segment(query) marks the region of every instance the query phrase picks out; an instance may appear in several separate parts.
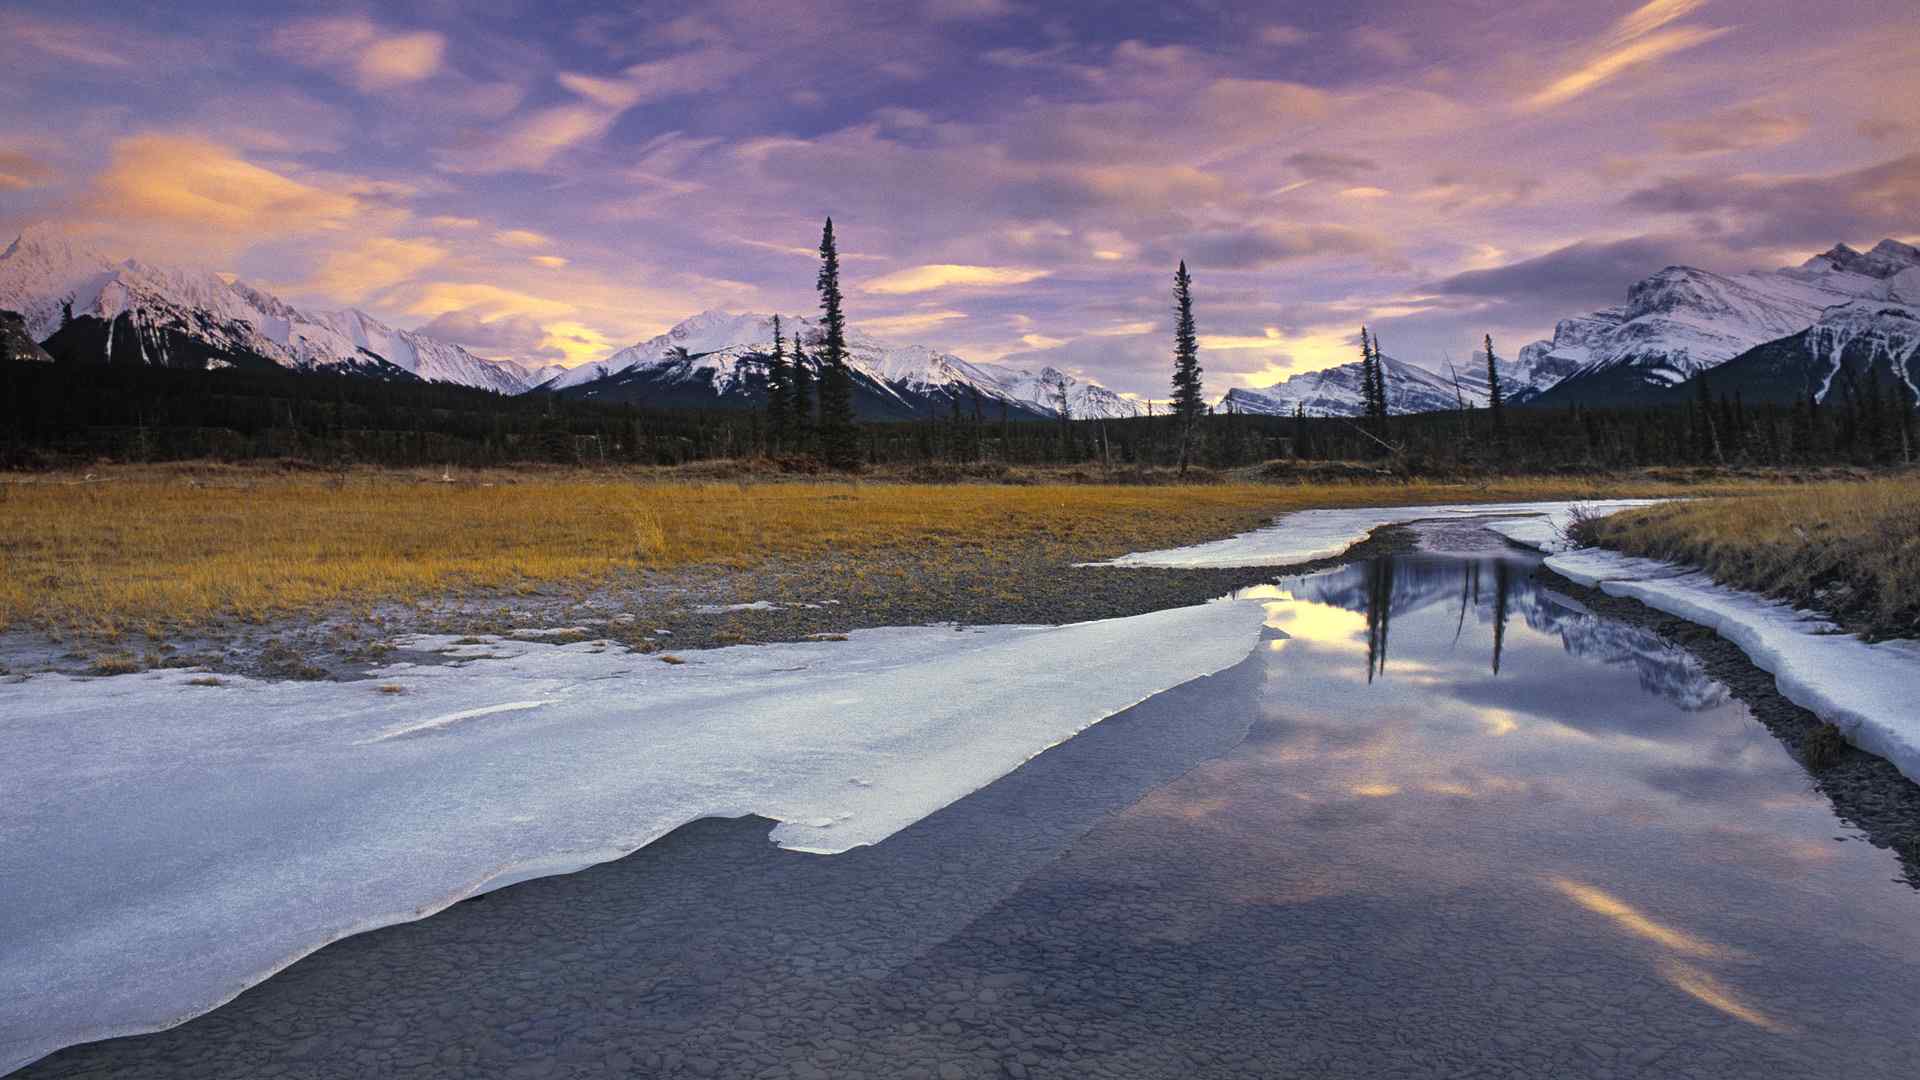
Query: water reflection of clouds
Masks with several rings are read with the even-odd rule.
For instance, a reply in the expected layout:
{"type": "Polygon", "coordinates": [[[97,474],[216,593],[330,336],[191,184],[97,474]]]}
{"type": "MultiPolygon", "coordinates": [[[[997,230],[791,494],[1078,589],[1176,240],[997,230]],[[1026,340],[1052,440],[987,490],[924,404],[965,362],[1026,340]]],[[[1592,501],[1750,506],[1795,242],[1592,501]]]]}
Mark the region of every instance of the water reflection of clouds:
{"type": "Polygon", "coordinates": [[[1102,867],[1069,870],[1121,891],[1153,878],[1152,940],[1190,943],[1228,958],[1260,953],[1286,986],[1301,953],[1339,958],[1314,969],[1299,1008],[1335,1011],[1395,994],[1394,1007],[1493,1017],[1498,1030],[1550,1042],[1573,1024],[1629,1032],[1634,1043],[1739,1049],[1797,1033],[1796,1050],[1847,1061],[1863,1028],[1886,1047],[1911,1037],[1884,1024],[1886,996],[1920,989],[1920,941],[1884,853],[1831,839],[1843,829],[1800,769],[1740,705],[1654,639],[1623,634],[1603,619],[1531,598],[1524,571],[1463,577],[1458,565],[1343,576],[1350,589],[1290,582],[1266,599],[1269,625],[1288,634],[1283,652],[1263,652],[1255,726],[1231,755],[1206,763],[1117,816],[1128,854],[1102,867]],[[1501,577],[1508,591],[1499,673],[1492,666],[1501,577]],[[1515,992],[1476,997],[1486,978],[1515,992]]]}

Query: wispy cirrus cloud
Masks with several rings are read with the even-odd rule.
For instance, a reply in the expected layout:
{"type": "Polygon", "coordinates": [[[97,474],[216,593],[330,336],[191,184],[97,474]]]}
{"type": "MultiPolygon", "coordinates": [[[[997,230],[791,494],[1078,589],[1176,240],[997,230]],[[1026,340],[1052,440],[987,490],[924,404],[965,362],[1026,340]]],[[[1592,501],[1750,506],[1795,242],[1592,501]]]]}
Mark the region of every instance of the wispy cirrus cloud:
{"type": "Polygon", "coordinates": [[[358,303],[377,293],[415,279],[447,258],[448,250],[444,245],[428,239],[375,236],[326,253],[312,278],[300,287],[351,303],[358,303]]]}
{"type": "Polygon", "coordinates": [[[1657,126],[1667,146],[1678,154],[1717,154],[1740,150],[1763,149],[1786,144],[1802,137],[1810,131],[1812,125],[1806,116],[1759,104],[1748,104],[1716,110],[1690,119],[1666,121],[1657,126]]]}
{"type": "Polygon", "coordinates": [[[19,190],[38,186],[45,183],[54,177],[54,170],[46,164],[27,154],[9,150],[0,150],[0,190],[19,190]]]}
{"type": "Polygon", "coordinates": [[[1704,5],[1707,0],[1651,0],[1615,22],[1604,37],[1590,47],[1578,65],[1525,100],[1524,105],[1532,109],[1546,109],[1561,105],[1593,90],[1631,70],[1670,55],[1706,44],[1730,32],[1730,28],[1674,24],[1704,5]]]}
{"type": "Polygon", "coordinates": [[[0,53],[16,64],[50,58],[103,68],[128,69],[134,66],[133,61],[103,37],[98,27],[35,17],[21,11],[0,12],[0,53]]]}
{"type": "Polygon", "coordinates": [[[906,295],[960,287],[1000,287],[1025,284],[1047,276],[1048,271],[1029,268],[983,266],[952,264],[931,264],[904,269],[869,280],[858,286],[865,292],[886,295],[906,295]]]}

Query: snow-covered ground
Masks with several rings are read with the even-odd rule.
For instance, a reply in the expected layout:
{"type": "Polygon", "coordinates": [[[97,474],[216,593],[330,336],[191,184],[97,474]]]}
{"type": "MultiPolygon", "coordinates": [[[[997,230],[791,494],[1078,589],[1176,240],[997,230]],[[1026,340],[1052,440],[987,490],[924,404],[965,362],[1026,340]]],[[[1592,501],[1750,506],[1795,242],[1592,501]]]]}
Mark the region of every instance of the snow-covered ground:
{"type": "Polygon", "coordinates": [[[1218,541],[1166,550],[1129,554],[1099,565],[1175,569],[1211,569],[1290,565],[1338,556],[1380,527],[1419,521],[1482,520],[1516,541],[1530,544],[1551,542],[1570,521],[1576,506],[1597,517],[1659,500],[1623,500],[1536,502],[1356,508],[1299,511],[1282,516],[1273,525],[1218,541]]]}
{"type": "Polygon", "coordinates": [[[1839,728],[1852,744],[1892,762],[1906,777],[1920,783],[1920,644],[1912,641],[1866,642],[1817,617],[1783,603],[1717,584],[1704,572],[1602,550],[1579,550],[1549,556],[1547,567],[1575,582],[1613,595],[1632,598],[1658,610],[1709,627],[1740,647],[1756,665],[1774,675],[1781,694],[1839,728]]]}
{"type": "Polygon", "coordinates": [[[262,682],[236,678],[208,687],[181,670],[92,679],[50,675],[0,685],[0,747],[7,807],[0,829],[0,1073],[71,1043],[168,1026],[212,1008],[332,939],[429,914],[474,893],[619,857],[698,817],[758,814],[779,821],[771,839],[789,849],[828,853],[875,842],[998,778],[1082,729],[1161,691],[1238,663],[1257,645],[1266,611],[1260,602],[1223,602],[1061,627],[919,628],[856,631],[849,640],[685,652],[679,665],[597,642],[414,640],[413,646],[444,651],[456,664],[391,665],[363,683],[262,682]]]}

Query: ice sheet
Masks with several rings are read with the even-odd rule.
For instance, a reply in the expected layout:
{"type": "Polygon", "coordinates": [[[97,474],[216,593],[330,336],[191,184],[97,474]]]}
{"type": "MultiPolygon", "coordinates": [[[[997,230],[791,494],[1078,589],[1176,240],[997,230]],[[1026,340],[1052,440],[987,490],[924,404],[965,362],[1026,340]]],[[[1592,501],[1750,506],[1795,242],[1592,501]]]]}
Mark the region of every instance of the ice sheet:
{"type": "Polygon", "coordinates": [[[1209,569],[1292,565],[1340,555],[1380,527],[1416,521],[1486,519],[1501,533],[1528,543],[1551,540],[1556,529],[1566,526],[1576,505],[1597,516],[1660,500],[1612,500],[1469,504],[1305,510],[1284,515],[1272,525],[1223,540],[1174,549],[1129,554],[1099,565],[1183,569],[1209,569]]]}
{"type": "Polygon", "coordinates": [[[1781,694],[1839,728],[1851,743],[1892,762],[1908,778],[1920,783],[1920,645],[1911,641],[1868,642],[1837,631],[1830,623],[1785,604],[1716,583],[1706,573],[1608,551],[1587,549],[1550,556],[1546,566],[1579,584],[1638,601],[1656,609],[1711,628],[1740,647],[1756,665],[1774,675],[1781,694]]]}
{"type": "Polygon", "coordinates": [[[771,837],[786,848],[829,853],[875,842],[1003,775],[1037,753],[1158,692],[1238,663],[1257,645],[1265,612],[1258,602],[1223,602],[1065,627],[920,628],[856,631],[849,640],[683,652],[681,666],[601,644],[423,638],[411,644],[445,651],[460,664],[392,665],[363,683],[262,682],[230,677],[222,687],[193,686],[181,670],[92,679],[47,675],[0,687],[0,865],[0,1073],[70,1043],[165,1027],[208,1010],[332,939],[428,914],[477,891],[620,857],[697,817],[760,814],[780,822],[771,837]]]}

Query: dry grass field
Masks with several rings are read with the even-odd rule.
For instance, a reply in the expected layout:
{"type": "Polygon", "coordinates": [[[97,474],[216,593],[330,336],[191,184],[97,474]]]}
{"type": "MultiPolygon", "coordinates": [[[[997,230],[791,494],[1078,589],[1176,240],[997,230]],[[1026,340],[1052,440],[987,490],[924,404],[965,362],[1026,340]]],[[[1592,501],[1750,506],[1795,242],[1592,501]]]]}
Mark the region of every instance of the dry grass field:
{"type": "Polygon", "coordinates": [[[1710,499],[1659,506],[1600,519],[1586,528],[1589,541],[1632,554],[1681,562],[1708,570],[1718,581],[1827,611],[1874,637],[1920,637],[1920,476],[1908,475],[1859,483],[1822,483],[1741,499],[1710,499]]]}
{"type": "Polygon", "coordinates": [[[694,565],[744,567],[822,556],[902,551],[931,564],[961,550],[974,557],[1038,548],[1066,562],[1197,541],[1252,528],[1278,512],[1311,507],[1743,491],[1754,484],[1684,485],[1648,478],[1600,484],[1570,479],[1511,479],[1474,484],[1374,483],[1148,485],[709,481],[554,470],[462,474],[447,482],[438,473],[373,470],[327,473],[187,465],[107,468],[86,475],[46,474],[0,480],[0,626],[33,625],[103,635],[191,626],[219,619],[256,619],[332,605],[415,600],[464,589],[514,591],[694,565]]]}

